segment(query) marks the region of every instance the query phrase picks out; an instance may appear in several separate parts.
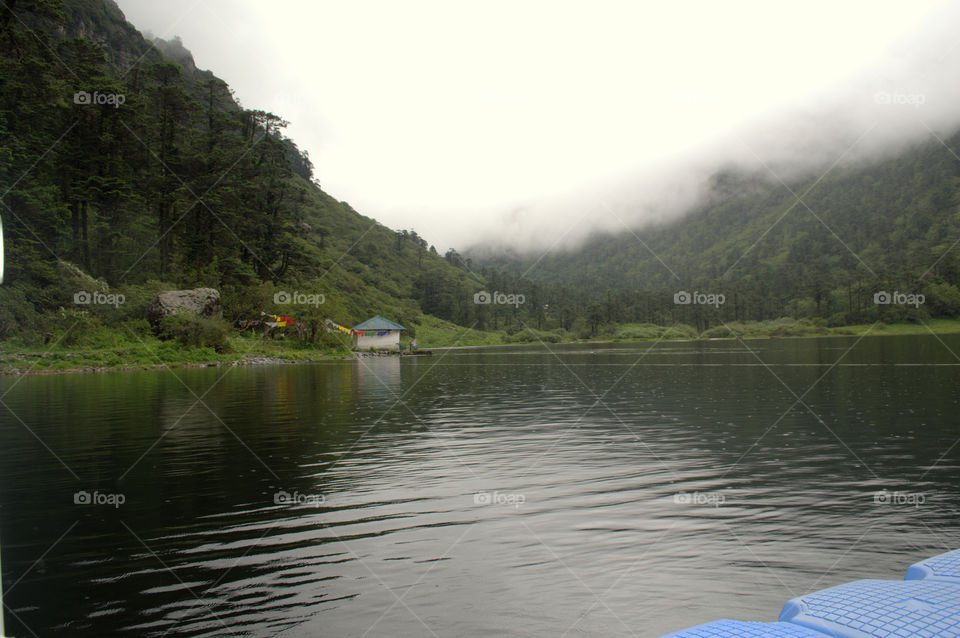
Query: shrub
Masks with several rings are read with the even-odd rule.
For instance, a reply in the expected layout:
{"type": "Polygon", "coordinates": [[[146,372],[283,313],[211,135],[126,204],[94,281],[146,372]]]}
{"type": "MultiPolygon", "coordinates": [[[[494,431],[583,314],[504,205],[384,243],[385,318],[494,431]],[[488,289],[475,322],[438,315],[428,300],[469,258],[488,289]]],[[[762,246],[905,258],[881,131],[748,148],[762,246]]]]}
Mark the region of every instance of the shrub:
{"type": "Polygon", "coordinates": [[[262,310],[273,307],[276,290],[271,282],[254,286],[224,286],[221,291],[221,303],[224,309],[224,315],[228,320],[258,318],[262,310]]]}
{"type": "Polygon", "coordinates": [[[56,342],[64,346],[74,346],[88,344],[97,340],[103,325],[97,317],[86,311],[69,308],[60,308],[56,314],[50,319],[49,324],[51,331],[48,338],[48,342],[56,342]]]}
{"type": "Polygon", "coordinates": [[[315,343],[318,347],[332,351],[338,351],[349,352],[352,346],[350,338],[342,333],[331,333],[321,328],[317,333],[315,343]]]}
{"type": "Polygon", "coordinates": [[[228,327],[222,320],[212,319],[186,314],[174,314],[163,318],[160,323],[160,335],[161,339],[177,340],[184,346],[196,348],[210,348],[220,354],[229,350],[228,335],[228,327]]]}
{"type": "Polygon", "coordinates": [[[827,326],[833,328],[845,326],[856,322],[851,320],[846,313],[840,312],[842,313],[836,313],[830,316],[827,320],[827,326]]]}
{"type": "Polygon", "coordinates": [[[25,343],[35,343],[40,341],[41,327],[43,323],[33,304],[29,300],[28,296],[23,290],[9,286],[0,287],[0,341],[16,336],[20,337],[25,343]]]}
{"type": "Polygon", "coordinates": [[[159,294],[164,291],[178,289],[175,284],[162,282],[154,280],[150,280],[145,283],[136,285],[121,285],[110,291],[123,295],[123,303],[117,307],[108,306],[103,309],[110,314],[112,320],[123,321],[140,319],[144,317],[147,305],[159,294]]]}
{"type": "Polygon", "coordinates": [[[728,327],[729,326],[721,325],[710,328],[701,334],[701,337],[706,338],[728,338],[738,335],[728,327]]]}
{"type": "Polygon", "coordinates": [[[681,338],[682,339],[695,339],[698,335],[697,330],[692,326],[681,323],[663,331],[664,338],[671,339],[681,338]]]}

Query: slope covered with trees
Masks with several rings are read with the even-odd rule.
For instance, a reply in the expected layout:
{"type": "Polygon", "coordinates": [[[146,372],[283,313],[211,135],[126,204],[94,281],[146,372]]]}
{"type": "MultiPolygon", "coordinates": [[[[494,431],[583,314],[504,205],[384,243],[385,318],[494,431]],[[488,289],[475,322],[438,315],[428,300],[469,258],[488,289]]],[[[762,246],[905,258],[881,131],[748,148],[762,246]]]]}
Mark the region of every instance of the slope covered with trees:
{"type": "Polygon", "coordinates": [[[701,330],[726,322],[771,320],[782,317],[808,318],[834,325],[960,316],[960,161],[951,149],[960,149],[960,135],[943,143],[934,138],[887,159],[835,168],[821,179],[815,176],[784,185],[766,176],[727,171],[713,176],[713,190],[725,195],[671,223],[613,236],[595,236],[576,250],[527,255],[477,250],[467,251],[486,269],[526,276],[512,286],[535,285],[578,307],[571,313],[597,325],[622,322],[691,323],[701,330]],[[674,293],[701,291],[724,294],[724,305],[714,309],[674,304],[674,293]],[[883,291],[924,295],[921,304],[874,304],[874,295],[883,291]]]}
{"type": "MultiPolygon", "coordinates": [[[[0,8],[0,209],[5,229],[6,278],[0,289],[0,338],[17,347],[102,342],[119,333],[148,341],[152,336],[142,314],[148,301],[161,289],[209,286],[221,290],[226,322],[270,312],[301,317],[310,347],[340,345],[319,327],[326,316],[347,324],[380,313],[423,333],[456,325],[497,333],[477,338],[485,342],[663,335],[663,331],[637,325],[677,326],[679,336],[718,335],[737,322],[803,319],[815,327],[960,316],[960,160],[936,139],[870,164],[837,167],[821,179],[798,180],[789,186],[803,201],[769,177],[728,171],[714,176],[714,192],[724,194],[673,223],[614,236],[595,236],[577,250],[533,255],[448,250],[442,257],[414,230],[391,231],[320,189],[309,157],[285,136],[282,116],[242,106],[214,73],[198,69],[180,40],[147,42],[110,0],[11,0],[0,8]],[[123,294],[123,305],[74,304],[78,289],[123,294]],[[724,304],[714,307],[673,302],[678,291],[723,294],[724,304]],[[925,295],[923,304],[874,304],[874,294],[886,290],[925,295]],[[323,296],[323,304],[278,304],[281,292],[323,296]],[[513,295],[518,303],[497,303],[497,292],[513,295]]],[[[945,145],[960,149],[960,136],[945,145]]]]}
{"type": "Polygon", "coordinates": [[[226,320],[258,316],[261,310],[304,316],[311,323],[310,340],[326,339],[318,323],[326,316],[347,324],[380,313],[414,327],[426,310],[469,325],[468,313],[455,311],[484,283],[476,276],[439,255],[415,231],[391,231],[324,192],[315,178],[309,157],[282,133],[287,123],[278,115],[240,106],[225,83],[210,72],[199,70],[179,40],[147,42],[111,0],[10,0],[0,10],[0,209],[5,229],[6,277],[0,292],[0,339],[16,338],[27,344],[82,340],[82,333],[122,329],[145,335],[143,307],[158,290],[209,285],[222,291],[226,320]],[[124,295],[122,306],[77,305],[72,298],[82,286],[124,295]],[[323,296],[324,304],[277,305],[278,291],[323,296]]]}

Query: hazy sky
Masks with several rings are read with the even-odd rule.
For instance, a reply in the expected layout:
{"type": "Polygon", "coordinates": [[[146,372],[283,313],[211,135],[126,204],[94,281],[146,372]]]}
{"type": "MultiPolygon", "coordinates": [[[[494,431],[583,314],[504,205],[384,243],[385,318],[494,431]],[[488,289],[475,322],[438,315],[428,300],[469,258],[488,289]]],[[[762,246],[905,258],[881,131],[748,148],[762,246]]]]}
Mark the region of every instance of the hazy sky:
{"type": "Polygon", "coordinates": [[[441,249],[486,240],[542,245],[580,236],[590,228],[613,228],[675,213],[696,198],[697,183],[723,162],[734,161],[787,173],[792,162],[826,168],[844,152],[851,158],[936,132],[943,136],[960,118],[959,41],[952,32],[960,19],[958,6],[939,0],[863,1],[585,2],[267,2],[247,0],[117,0],[132,24],[166,39],[179,35],[197,62],[228,82],[244,106],[276,112],[292,123],[287,132],[315,163],[315,175],[326,191],[393,228],[414,228],[441,249]]]}

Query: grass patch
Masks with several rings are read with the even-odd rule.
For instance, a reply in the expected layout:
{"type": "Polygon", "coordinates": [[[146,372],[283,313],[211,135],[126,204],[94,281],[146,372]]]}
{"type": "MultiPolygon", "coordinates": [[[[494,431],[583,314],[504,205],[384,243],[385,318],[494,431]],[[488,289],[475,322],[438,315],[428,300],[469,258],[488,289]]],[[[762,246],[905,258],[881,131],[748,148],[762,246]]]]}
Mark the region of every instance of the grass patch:
{"type": "MultiPolygon", "coordinates": [[[[419,348],[429,348],[459,346],[497,345],[505,343],[506,334],[502,332],[481,331],[464,327],[439,319],[424,316],[419,323],[411,322],[419,348]]],[[[407,348],[413,336],[405,335],[402,340],[402,347],[407,348]]]]}
{"type": "Polygon", "coordinates": [[[826,327],[822,321],[804,319],[798,320],[789,317],[779,318],[780,319],[757,322],[733,322],[711,328],[699,335],[703,338],[761,337],[786,337],[824,335],[831,334],[831,329],[826,327]]]}
{"type": "MultiPolygon", "coordinates": [[[[39,346],[20,342],[15,339],[0,341],[0,372],[15,373],[29,371],[62,371],[74,369],[145,368],[171,366],[228,364],[253,356],[302,361],[351,356],[349,337],[340,337],[316,346],[300,341],[293,333],[270,338],[230,330],[222,343],[217,338],[199,347],[178,338],[164,340],[154,335],[145,322],[131,322],[111,330],[96,324],[79,334],[75,340],[62,339],[53,345],[39,346]]],[[[498,345],[528,343],[570,343],[611,340],[619,342],[724,338],[884,335],[960,334],[960,319],[932,319],[925,323],[873,324],[826,327],[822,321],[786,318],[761,322],[735,322],[711,328],[699,334],[689,325],[665,326],[638,323],[618,325],[614,331],[587,340],[577,339],[573,333],[562,331],[541,331],[514,327],[509,330],[491,331],[473,330],[431,317],[409,322],[420,348],[498,345]]],[[[403,348],[408,348],[413,336],[405,334],[402,343],[403,348]]]]}
{"type": "Polygon", "coordinates": [[[681,340],[698,338],[698,334],[694,328],[685,324],[679,324],[675,326],[662,326],[646,323],[629,323],[618,326],[613,335],[613,341],[643,341],[663,339],[681,340]]]}
{"type": "Polygon", "coordinates": [[[114,330],[110,335],[99,338],[90,337],[79,344],[66,344],[61,341],[52,346],[27,346],[10,341],[0,342],[0,372],[53,371],[81,368],[144,368],[168,366],[227,364],[244,359],[249,355],[303,361],[349,355],[349,350],[343,346],[319,348],[301,342],[295,338],[274,340],[228,332],[223,343],[216,339],[213,344],[196,345],[178,338],[165,340],[154,336],[149,330],[141,334],[129,331],[114,330]]]}
{"type": "Polygon", "coordinates": [[[922,323],[906,323],[886,324],[881,322],[877,324],[861,324],[843,327],[842,330],[847,330],[845,334],[858,335],[866,334],[877,335],[921,335],[933,333],[940,334],[953,334],[960,333],[960,319],[930,319],[922,323]]]}

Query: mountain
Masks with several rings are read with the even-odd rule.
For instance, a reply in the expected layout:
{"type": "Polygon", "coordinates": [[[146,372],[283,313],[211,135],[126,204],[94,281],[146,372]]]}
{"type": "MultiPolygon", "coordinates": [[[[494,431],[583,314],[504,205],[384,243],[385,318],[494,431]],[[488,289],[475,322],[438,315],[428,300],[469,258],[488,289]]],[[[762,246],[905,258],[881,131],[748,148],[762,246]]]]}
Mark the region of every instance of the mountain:
{"type": "Polygon", "coordinates": [[[110,341],[121,326],[138,339],[151,337],[143,319],[145,305],[161,289],[207,286],[221,290],[226,320],[257,318],[263,312],[299,315],[307,326],[310,346],[335,347],[319,324],[328,317],[346,325],[379,313],[426,335],[464,333],[454,325],[495,332],[478,340],[528,341],[655,334],[646,328],[623,332],[631,324],[677,325],[684,336],[711,335],[731,322],[801,319],[816,327],[960,316],[960,240],[958,136],[916,145],[896,155],[833,168],[824,175],[792,180],[786,186],[767,175],[728,169],[713,175],[709,201],[676,221],[616,235],[597,235],[577,249],[530,256],[481,247],[440,255],[414,230],[390,230],[322,190],[308,155],[286,136],[283,116],[239,105],[226,82],[199,68],[180,40],[145,39],[111,0],[15,0],[0,6],[0,211],[6,232],[6,280],[0,290],[0,339],[26,346],[110,341]],[[77,305],[73,295],[90,288],[123,296],[122,306],[77,305]],[[685,293],[713,296],[715,305],[676,303],[685,293]],[[874,295],[889,291],[894,303],[875,303],[874,295]],[[314,302],[284,303],[290,297],[314,302]]]}
{"type": "Polygon", "coordinates": [[[0,9],[0,210],[6,232],[6,278],[0,293],[0,339],[15,338],[27,343],[56,342],[76,316],[100,326],[125,325],[135,332],[142,331],[143,308],[150,297],[163,288],[210,286],[222,291],[226,320],[259,317],[260,311],[309,314],[317,322],[328,316],[345,325],[379,313],[412,327],[425,320],[421,306],[440,310],[446,318],[469,322],[462,308],[484,281],[456,262],[455,252],[444,258],[413,230],[393,231],[322,190],[308,156],[283,134],[286,123],[279,115],[240,106],[225,82],[197,65],[179,40],[144,39],[111,0],[11,0],[0,9]],[[79,284],[98,286],[125,295],[123,308],[77,307],[72,300],[79,284]],[[280,306],[274,296],[284,292],[325,300],[323,305],[280,306]]]}
{"type": "Polygon", "coordinates": [[[710,201],[674,222],[613,235],[595,235],[577,249],[534,255],[480,246],[464,252],[488,270],[520,275],[541,287],[567,291],[583,306],[594,303],[617,308],[602,311],[604,321],[647,321],[657,323],[685,320],[691,315],[678,313],[671,296],[679,291],[706,291],[724,295],[726,304],[700,327],[723,321],[764,320],[785,316],[819,318],[833,325],[960,315],[960,203],[960,160],[952,149],[960,149],[960,134],[943,140],[932,139],[904,150],[894,156],[837,167],[827,172],[783,184],[769,175],[726,170],[712,176],[710,201]],[[874,294],[885,291],[924,295],[923,307],[874,304],[874,294]]]}

